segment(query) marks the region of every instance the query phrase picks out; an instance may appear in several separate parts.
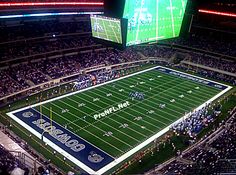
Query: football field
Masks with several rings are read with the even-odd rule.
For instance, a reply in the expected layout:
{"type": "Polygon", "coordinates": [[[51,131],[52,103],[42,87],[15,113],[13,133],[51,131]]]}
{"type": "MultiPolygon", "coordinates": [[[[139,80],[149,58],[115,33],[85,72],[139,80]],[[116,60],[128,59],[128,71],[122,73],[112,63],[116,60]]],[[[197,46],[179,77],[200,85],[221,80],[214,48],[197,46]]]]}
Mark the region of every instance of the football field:
{"type": "Polygon", "coordinates": [[[34,105],[8,113],[10,117],[37,136],[42,139],[59,152],[86,171],[95,174],[102,174],[114,166],[127,158],[166,132],[173,123],[180,121],[191,111],[204,107],[206,103],[216,99],[230,89],[231,87],[163,67],[156,67],[136,73],[102,84],[98,85],[34,105]],[[143,98],[138,98],[140,94],[143,98]]]}

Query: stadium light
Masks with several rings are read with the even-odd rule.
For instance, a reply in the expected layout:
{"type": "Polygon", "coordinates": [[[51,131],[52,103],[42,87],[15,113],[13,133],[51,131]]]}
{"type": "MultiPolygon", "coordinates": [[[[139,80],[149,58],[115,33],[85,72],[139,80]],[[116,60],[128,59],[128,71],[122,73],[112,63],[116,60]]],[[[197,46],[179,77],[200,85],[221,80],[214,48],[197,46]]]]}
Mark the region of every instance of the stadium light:
{"type": "Polygon", "coordinates": [[[212,14],[226,16],[232,17],[236,17],[236,13],[234,13],[222,12],[209,10],[199,9],[198,12],[203,13],[212,14]]]}
{"type": "Polygon", "coordinates": [[[0,7],[11,7],[22,6],[20,7],[25,6],[61,6],[59,5],[68,6],[102,6],[105,4],[102,2],[24,2],[26,3],[19,2],[21,3],[15,2],[9,2],[5,3],[0,3],[0,7]]]}
{"type": "Polygon", "coordinates": [[[60,12],[62,13],[58,12],[60,13],[42,13],[28,14],[12,15],[3,15],[1,16],[0,14],[0,19],[18,18],[29,17],[38,17],[53,16],[59,16],[74,15],[88,14],[92,15],[90,14],[103,14],[103,12],[60,12]]]}

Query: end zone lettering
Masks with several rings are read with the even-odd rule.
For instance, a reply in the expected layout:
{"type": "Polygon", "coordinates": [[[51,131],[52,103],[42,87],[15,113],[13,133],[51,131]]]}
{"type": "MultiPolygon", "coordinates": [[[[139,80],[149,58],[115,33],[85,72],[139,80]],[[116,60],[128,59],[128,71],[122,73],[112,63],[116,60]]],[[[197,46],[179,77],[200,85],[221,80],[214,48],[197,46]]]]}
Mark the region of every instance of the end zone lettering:
{"type": "Polygon", "coordinates": [[[78,142],[78,140],[72,139],[71,140],[71,136],[70,136],[62,131],[63,130],[58,129],[54,126],[51,126],[51,124],[43,119],[38,119],[38,120],[31,122],[41,129],[43,129],[45,131],[49,131],[48,133],[54,138],[56,139],[67,147],[74,151],[74,152],[78,152],[82,151],[85,147],[85,145],[78,142]]]}
{"type": "Polygon", "coordinates": [[[127,102],[119,104],[115,107],[113,106],[108,109],[104,110],[102,113],[96,114],[93,116],[95,120],[100,119],[102,117],[104,117],[112,113],[120,110],[129,106],[130,105],[129,101],[125,101],[127,102]]]}

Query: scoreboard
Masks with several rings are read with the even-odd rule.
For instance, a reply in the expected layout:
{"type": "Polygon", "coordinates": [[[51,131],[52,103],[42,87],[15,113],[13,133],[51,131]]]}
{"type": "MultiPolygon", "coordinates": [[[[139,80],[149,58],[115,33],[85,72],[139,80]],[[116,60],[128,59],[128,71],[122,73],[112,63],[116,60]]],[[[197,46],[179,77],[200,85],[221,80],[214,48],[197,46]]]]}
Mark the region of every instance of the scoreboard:
{"type": "Polygon", "coordinates": [[[98,15],[91,15],[91,21],[92,35],[93,37],[102,39],[113,42],[117,43],[122,44],[121,24],[121,19],[118,19],[104,16],[98,15]]]}
{"type": "Polygon", "coordinates": [[[127,19],[127,24],[120,28],[121,33],[122,37],[122,45],[127,46],[150,42],[178,37],[180,33],[184,17],[188,1],[189,0],[111,0],[104,0],[105,10],[104,15],[111,16],[121,19],[127,19]]]}
{"type": "Polygon", "coordinates": [[[180,31],[185,11],[187,0],[126,0],[123,14],[123,18],[128,18],[127,41],[126,46],[137,44],[153,41],[171,38],[179,36],[180,31]]]}

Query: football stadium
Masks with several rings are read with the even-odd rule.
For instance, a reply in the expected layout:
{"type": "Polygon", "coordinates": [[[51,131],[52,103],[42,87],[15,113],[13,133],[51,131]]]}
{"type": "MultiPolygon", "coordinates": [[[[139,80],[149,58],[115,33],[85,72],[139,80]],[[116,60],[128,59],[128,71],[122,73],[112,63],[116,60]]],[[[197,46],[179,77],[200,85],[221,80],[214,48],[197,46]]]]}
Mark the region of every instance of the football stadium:
{"type": "Polygon", "coordinates": [[[76,0],[72,1],[54,0],[37,0],[11,1],[5,0],[0,3],[0,147],[0,175],[81,175],[85,174],[98,175],[126,175],[130,174],[163,175],[185,174],[190,175],[215,174],[236,174],[236,119],[236,62],[235,3],[218,0],[211,1],[177,0],[76,0]]]}

